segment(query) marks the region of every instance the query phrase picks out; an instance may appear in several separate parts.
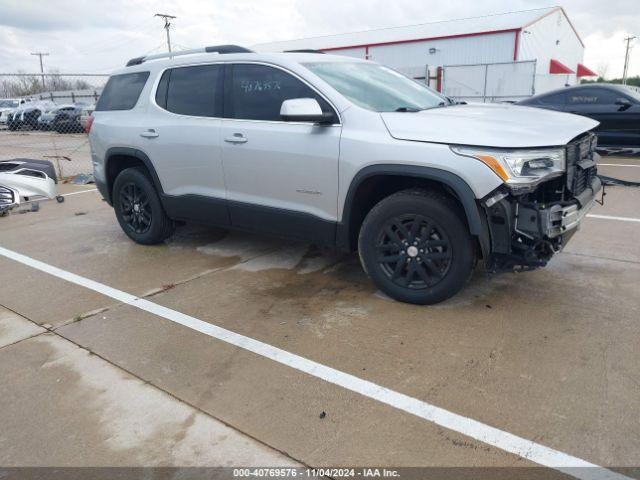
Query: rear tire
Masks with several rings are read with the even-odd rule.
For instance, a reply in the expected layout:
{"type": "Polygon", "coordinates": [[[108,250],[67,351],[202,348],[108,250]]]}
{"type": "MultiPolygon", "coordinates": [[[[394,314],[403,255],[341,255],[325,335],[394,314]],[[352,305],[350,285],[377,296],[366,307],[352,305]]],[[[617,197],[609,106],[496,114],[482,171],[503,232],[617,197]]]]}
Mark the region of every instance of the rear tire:
{"type": "Polygon", "coordinates": [[[123,170],[117,177],[114,183],[112,199],[116,217],[122,229],[131,239],[137,243],[148,245],[157,244],[162,242],[173,234],[175,227],[174,223],[166,214],[163,208],[158,194],[151,180],[143,169],[135,167],[123,170]]]}
{"type": "Polygon", "coordinates": [[[434,304],[446,300],[461,290],[469,279],[475,265],[476,255],[474,243],[464,220],[463,213],[455,201],[443,194],[424,190],[405,190],[387,197],[373,207],[363,222],[358,241],[360,258],[365,270],[379,289],[393,299],[412,304],[434,304]]]}

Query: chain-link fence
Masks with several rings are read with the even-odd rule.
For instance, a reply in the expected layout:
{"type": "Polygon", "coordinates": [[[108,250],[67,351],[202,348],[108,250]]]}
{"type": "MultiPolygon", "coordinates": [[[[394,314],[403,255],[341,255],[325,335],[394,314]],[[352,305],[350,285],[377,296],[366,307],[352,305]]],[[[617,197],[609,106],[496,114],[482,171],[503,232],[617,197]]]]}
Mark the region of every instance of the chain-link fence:
{"type": "Polygon", "coordinates": [[[60,178],[69,178],[79,174],[90,173],[92,168],[86,126],[108,76],[93,74],[66,74],[52,73],[44,74],[0,73],[0,161],[18,158],[25,158],[52,161],[60,178]]]}
{"type": "Polygon", "coordinates": [[[532,96],[535,90],[536,61],[519,61],[499,63],[466,65],[449,65],[443,67],[443,92],[448,96],[459,100],[475,102],[493,102],[516,101],[532,96]]]}

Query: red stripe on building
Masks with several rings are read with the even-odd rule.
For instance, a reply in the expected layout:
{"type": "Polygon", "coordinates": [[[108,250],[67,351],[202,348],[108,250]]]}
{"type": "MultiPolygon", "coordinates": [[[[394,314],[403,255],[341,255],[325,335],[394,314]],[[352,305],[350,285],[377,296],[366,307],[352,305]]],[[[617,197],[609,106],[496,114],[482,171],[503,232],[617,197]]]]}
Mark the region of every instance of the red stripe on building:
{"type": "Polygon", "coordinates": [[[335,47],[323,48],[317,49],[323,51],[332,51],[356,48],[366,48],[378,46],[395,45],[399,44],[412,43],[437,40],[456,38],[472,37],[486,35],[514,32],[520,32],[519,27],[514,29],[510,29],[489,31],[472,33],[433,37],[394,41],[363,44],[335,47]]]}

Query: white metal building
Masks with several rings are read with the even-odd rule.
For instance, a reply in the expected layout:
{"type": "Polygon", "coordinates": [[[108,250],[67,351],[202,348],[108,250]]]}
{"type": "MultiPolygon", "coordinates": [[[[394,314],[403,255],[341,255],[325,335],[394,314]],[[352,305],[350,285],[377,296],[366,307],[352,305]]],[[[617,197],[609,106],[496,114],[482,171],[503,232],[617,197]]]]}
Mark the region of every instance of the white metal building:
{"type": "Polygon", "coordinates": [[[579,76],[596,75],[583,65],[584,44],[562,7],[547,8],[398,27],[269,43],[253,46],[257,51],[278,51],[310,49],[373,60],[394,68],[416,79],[424,80],[431,86],[453,97],[483,101],[513,100],[579,82],[579,76]]]}

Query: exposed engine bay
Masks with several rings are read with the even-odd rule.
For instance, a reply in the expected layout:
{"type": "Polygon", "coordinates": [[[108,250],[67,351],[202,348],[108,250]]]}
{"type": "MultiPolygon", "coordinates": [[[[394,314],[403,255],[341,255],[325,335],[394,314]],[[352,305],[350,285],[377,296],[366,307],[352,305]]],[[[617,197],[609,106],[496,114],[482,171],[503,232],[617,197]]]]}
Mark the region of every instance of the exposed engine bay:
{"type": "Polygon", "coordinates": [[[581,221],[597,201],[600,193],[602,203],[605,192],[601,181],[597,174],[597,159],[595,135],[590,134],[581,137],[566,146],[567,169],[566,173],[539,184],[533,189],[519,191],[503,187],[494,192],[481,203],[486,213],[491,240],[491,254],[487,267],[490,272],[534,269],[538,267],[545,266],[552,256],[561,250],[578,228],[581,221]]]}

